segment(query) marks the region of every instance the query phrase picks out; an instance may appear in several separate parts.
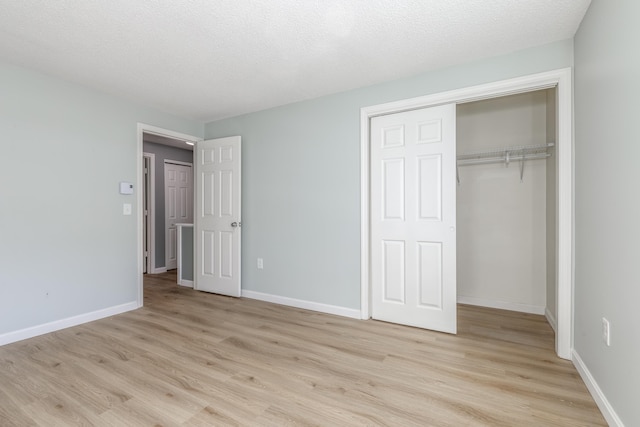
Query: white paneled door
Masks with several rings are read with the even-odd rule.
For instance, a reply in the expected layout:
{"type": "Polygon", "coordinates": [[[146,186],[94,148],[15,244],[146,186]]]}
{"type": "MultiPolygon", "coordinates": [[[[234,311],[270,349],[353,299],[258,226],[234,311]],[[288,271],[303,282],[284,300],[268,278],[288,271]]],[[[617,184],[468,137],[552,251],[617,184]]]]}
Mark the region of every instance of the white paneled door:
{"type": "Polygon", "coordinates": [[[192,167],[188,165],[170,163],[170,161],[165,161],[164,169],[165,185],[165,246],[166,268],[168,270],[177,268],[177,228],[175,224],[180,223],[193,223],[193,176],[192,167]]]}
{"type": "Polygon", "coordinates": [[[194,289],[232,296],[240,296],[241,290],[240,272],[241,264],[241,137],[235,136],[225,138],[202,141],[197,143],[195,152],[196,174],[196,220],[195,224],[196,244],[196,271],[194,289]]]}
{"type": "Polygon", "coordinates": [[[456,168],[455,104],[451,104],[376,117],[371,120],[371,249],[371,314],[375,319],[451,333],[456,333],[456,168]]]}

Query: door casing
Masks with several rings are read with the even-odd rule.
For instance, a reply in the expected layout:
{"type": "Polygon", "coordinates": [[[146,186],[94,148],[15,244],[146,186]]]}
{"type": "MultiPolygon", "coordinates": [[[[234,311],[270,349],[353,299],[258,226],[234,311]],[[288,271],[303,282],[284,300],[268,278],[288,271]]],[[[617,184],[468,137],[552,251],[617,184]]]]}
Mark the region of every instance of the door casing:
{"type": "Polygon", "coordinates": [[[143,179],[141,189],[143,200],[142,208],[146,205],[147,209],[146,216],[146,225],[144,218],[146,212],[142,211],[143,219],[143,228],[147,228],[146,243],[143,239],[143,245],[145,245],[147,250],[146,271],[150,274],[154,273],[155,268],[155,180],[155,154],[143,152],[143,158],[148,159],[148,183],[144,179],[144,169],[143,172],[143,179]],[[144,200],[146,197],[146,204],[144,200]]]}
{"type": "Polygon", "coordinates": [[[572,68],[566,68],[500,81],[429,95],[361,108],[361,299],[361,319],[369,319],[371,314],[370,241],[370,121],[372,117],[452,103],[458,104],[556,87],[557,93],[557,130],[558,138],[556,148],[558,170],[556,194],[557,204],[557,238],[556,242],[557,258],[556,285],[557,320],[556,333],[556,353],[561,358],[570,359],[573,347],[573,279],[574,273],[573,254],[574,240],[573,235],[574,207],[573,158],[573,105],[572,68]]]}

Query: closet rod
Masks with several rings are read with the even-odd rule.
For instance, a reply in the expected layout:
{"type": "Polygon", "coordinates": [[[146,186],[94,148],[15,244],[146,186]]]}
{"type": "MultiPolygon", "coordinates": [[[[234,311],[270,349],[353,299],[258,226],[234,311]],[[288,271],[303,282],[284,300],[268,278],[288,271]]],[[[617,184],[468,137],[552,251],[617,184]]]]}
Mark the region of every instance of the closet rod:
{"type": "Polygon", "coordinates": [[[556,144],[553,143],[548,143],[546,144],[513,146],[490,150],[457,155],[458,164],[475,164],[472,161],[487,159],[502,159],[501,161],[508,163],[512,160],[521,160],[523,155],[525,158],[533,158],[532,155],[548,154],[548,150],[556,144]]]}
{"type": "MultiPolygon", "coordinates": [[[[503,156],[489,157],[485,158],[465,159],[461,159],[457,161],[458,166],[464,166],[480,164],[500,163],[504,163],[506,162],[504,154],[503,156]]],[[[538,159],[542,159],[550,157],[552,155],[549,153],[539,153],[541,154],[520,155],[514,154],[509,157],[509,161],[533,160],[538,159]]]]}
{"type": "Polygon", "coordinates": [[[554,143],[547,143],[547,144],[516,146],[509,147],[487,151],[464,154],[457,156],[456,171],[456,178],[459,185],[460,179],[458,168],[464,166],[480,164],[503,163],[508,167],[511,162],[520,162],[520,181],[522,182],[523,178],[525,161],[529,160],[544,159],[550,157],[549,149],[555,145],[554,143]]]}

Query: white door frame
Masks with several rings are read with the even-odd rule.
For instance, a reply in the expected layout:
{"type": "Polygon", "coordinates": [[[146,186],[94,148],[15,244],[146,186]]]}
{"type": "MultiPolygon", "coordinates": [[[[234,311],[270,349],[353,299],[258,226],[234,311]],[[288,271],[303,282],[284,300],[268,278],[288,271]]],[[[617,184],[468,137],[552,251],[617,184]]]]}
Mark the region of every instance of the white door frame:
{"type": "MultiPolygon", "coordinates": [[[[141,208],[143,205],[143,189],[144,181],[142,164],[143,154],[143,134],[148,133],[191,142],[196,143],[203,139],[198,137],[181,133],[142,123],[137,123],[137,138],[136,161],[137,166],[136,175],[136,184],[137,190],[136,202],[138,207],[137,212],[137,255],[138,285],[138,290],[137,307],[143,307],[143,270],[144,258],[142,253],[144,246],[143,238],[144,214],[141,208]]],[[[194,212],[195,210],[195,197],[194,198],[194,212]]]]}
{"type": "Polygon", "coordinates": [[[557,91],[557,130],[558,138],[556,152],[558,165],[557,188],[557,266],[556,277],[557,299],[556,353],[561,358],[570,359],[573,346],[573,272],[573,218],[574,193],[573,182],[573,103],[572,68],[565,68],[501,81],[362,108],[361,113],[361,313],[362,320],[370,318],[370,213],[369,209],[370,197],[369,177],[370,173],[369,133],[371,117],[451,103],[458,104],[556,87],[557,91]]]}
{"type": "MultiPolygon", "coordinates": [[[[145,190],[149,193],[146,195],[148,200],[147,213],[148,218],[147,255],[147,274],[153,274],[156,268],[155,257],[155,154],[151,153],[143,152],[143,158],[149,158],[149,169],[148,173],[149,177],[149,187],[145,190]]],[[[140,188],[144,198],[145,194],[143,190],[144,184],[144,177],[140,188]]],[[[144,212],[142,212],[143,216],[143,228],[144,226],[144,212]]],[[[144,205],[144,200],[141,206],[142,208],[144,205]]]]}

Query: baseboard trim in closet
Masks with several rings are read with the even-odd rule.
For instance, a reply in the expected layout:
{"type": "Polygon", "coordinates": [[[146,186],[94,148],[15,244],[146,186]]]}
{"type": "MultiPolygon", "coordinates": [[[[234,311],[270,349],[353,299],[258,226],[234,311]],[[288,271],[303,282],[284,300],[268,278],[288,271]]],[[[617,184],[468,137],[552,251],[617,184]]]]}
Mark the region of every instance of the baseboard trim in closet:
{"type": "Polygon", "coordinates": [[[545,307],[509,302],[492,300],[480,298],[464,296],[457,296],[457,303],[493,308],[541,315],[545,315],[545,307]]]}

